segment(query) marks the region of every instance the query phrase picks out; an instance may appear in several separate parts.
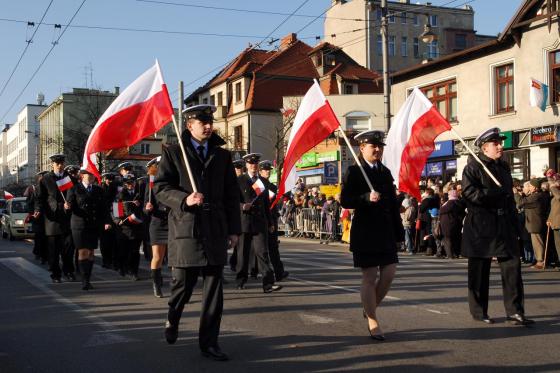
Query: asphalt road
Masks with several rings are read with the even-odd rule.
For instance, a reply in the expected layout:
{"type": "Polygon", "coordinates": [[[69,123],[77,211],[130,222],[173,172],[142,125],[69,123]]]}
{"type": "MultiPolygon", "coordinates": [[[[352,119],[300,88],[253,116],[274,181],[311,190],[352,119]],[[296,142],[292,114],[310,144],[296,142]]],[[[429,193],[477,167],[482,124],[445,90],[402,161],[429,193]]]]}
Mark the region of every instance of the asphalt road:
{"type": "MultiPolygon", "coordinates": [[[[233,275],[226,268],[225,305],[220,345],[232,357],[228,363],[205,360],[199,353],[197,335],[200,300],[200,286],[196,290],[183,316],[178,343],[169,346],[162,335],[166,311],[166,299],[153,298],[146,262],[142,260],[142,281],[134,282],[122,278],[115,272],[95,264],[92,283],[95,289],[89,292],[82,291],[79,283],[50,284],[47,269],[32,258],[30,242],[0,240],[0,372],[225,372],[369,372],[373,370],[403,372],[445,371],[462,372],[545,372],[560,371],[560,272],[524,269],[526,297],[526,315],[538,321],[533,327],[516,327],[506,324],[501,295],[500,277],[495,266],[492,272],[490,314],[498,323],[488,326],[471,320],[466,301],[466,260],[449,261],[419,256],[402,256],[392,291],[378,312],[387,340],[379,343],[369,339],[359,300],[360,273],[351,266],[352,261],[346,247],[284,238],[280,250],[286,268],[291,274],[280,293],[263,294],[259,281],[253,279],[245,291],[235,289],[233,275]]],[[[165,271],[167,284],[170,272],[165,271]]]]}

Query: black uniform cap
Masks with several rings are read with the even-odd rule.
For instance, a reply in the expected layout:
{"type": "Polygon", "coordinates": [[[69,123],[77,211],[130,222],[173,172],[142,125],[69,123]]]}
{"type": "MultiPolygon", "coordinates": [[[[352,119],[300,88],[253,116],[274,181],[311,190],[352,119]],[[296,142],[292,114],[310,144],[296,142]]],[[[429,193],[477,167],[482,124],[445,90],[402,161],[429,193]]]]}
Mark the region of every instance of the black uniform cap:
{"type": "Polygon", "coordinates": [[[52,162],[59,163],[64,163],[65,161],[66,156],[63,154],[54,154],[49,157],[49,158],[52,162]]]}
{"type": "Polygon", "coordinates": [[[384,131],[375,130],[368,130],[357,134],[353,138],[360,144],[370,144],[383,146],[387,145],[383,142],[385,135],[384,131]]]}
{"type": "Polygon", "coordinates": [[[134,174],[129,174],[131,173],[122,176],[123,183],[132,183],[136,181],[136,178],[134,174]]]}
{"type": "Polygon", "coordinates": [[[64,168],[65,171],[71,173],[78,172],[80,169],[80,167],[76,165],[69,165],[64,168]]]}
{"type": "Polygon", "coordinates": [[[147,163],[146,166],[147,167],[149,167],[153,165],[158,165],[161,160],[161,156],[157,156],[159,157],[154,158],[147,163]]]}
{"type": "Polygon", "coordinates": [[[269,160],[264,160],[259,163],[259,168],[262,170],[272,170],[273,166],[272,162],[269,160]]]}
{"type": "Polygon", "coordinates": [[[263,154],[257,153],[251,153],[244,156],[243,155],[243,159],[246,163],[253,164],[258,164],[262,155],[263,154]]]}
{"type": "Polygon", "coordinates": [[[483,132],[476,138],[474,142],[475,146],[481,147],[484,143],[494,141],[501,141],[507,138],[507,137],[500,134],[501,130],[497,127],[493,127],[489,129],[488,129],[483,132]]]}
{"type": "Polygon", "coordinates": [[[122,162],[117,166],[119,170],[120,169],[131,170],[133,169],[133,165],[129,162],[122,162]]]}
{"type": "Polygon", "coordinates": [[[106,179],[113,180],[115,178],[115,174],[111,172],[106,172],[108,173],[103,173],[101,176],[101,177],[106,179]]]}
{"type": "Polygon", "coordinates": [[[245,161],[243,159],[239,159],[234,161],[233,160],[233,164],[234,168],[240,169],[244,167],[245,165],[245,161]]]}
{"type": "Polygon", "coordinates": [[[216,107],[213,105],[203,104],[201,105],[197,105],[186,108],[183,112],[184,117],[186,120],[191,119],[197,119],[205,123],[212,123],[214,119],[212,114],[216,111],[216,107]]]}

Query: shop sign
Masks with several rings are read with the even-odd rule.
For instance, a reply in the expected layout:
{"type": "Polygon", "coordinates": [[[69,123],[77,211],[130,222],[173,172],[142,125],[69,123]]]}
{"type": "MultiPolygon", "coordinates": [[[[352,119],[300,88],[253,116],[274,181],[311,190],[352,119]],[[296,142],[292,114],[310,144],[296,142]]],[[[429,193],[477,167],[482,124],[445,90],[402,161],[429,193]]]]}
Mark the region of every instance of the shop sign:
{"type": "Polygon", "coordinates": [[[503,141],[503,147],[504,149],[508,149],[513,147],[513,131],[506,131],[500,133],[501,135],[506,137],[503,141]]]}
{"type": "Polygon", "coordinates": [[[457,160],[450,160],[445,162],[445,166],[446,170],[456,170],[457,168],[457,160]]]}
{"type": "Polygon", "coordinates": [[[316,169],[312,169],[306,170],[296,171],[297,176],[299,177],[303,176],[318,175],[322,175],[324,172],[324,168],[314,168],[316,169]]]}
{"type": "Polygon", "coordinates": [[[324,165],[324,183],[329,185],[338,184],[339,180],[339,171],[338,162],[325,162],[324,165]]]}
{"type": "Polygon", "coordinates": [[[549,125],[547,126],[537,127],[531,129],[531,145],[537,144],[541,144],[548,143],[556,141],[556,125],[549,125]]]}
{"type": "Polygon", "coordinates": [[[421,176],[425,176],[427,175],[428,177],[433,176],[441,176],[443,173],[443,162],[433,162],[431,163],[427,163],[423,171],[421,176]]]}
{"type": "Polygon", "coordinates": [[[322,184],[322,177],[321,175],[318,175],[314,176],[310,176],[305,178],[305,184],[309,186],[310,185],[318,185],[322,184]]]}
{"type": "Polygon", "coordinates": [[[303,155],[300,160],[296,165],[296,166],[300,168],[307,167],[315,166],[318,164],[317,159],[317,153],[313,152],[308,152],[303,155]]]}
{"type": "Polygon", "coordinates": [[[338,161],[339,159],[339,154],[338,150],[334,150],[334,151],[323,152],[318,154],[317,157],[317,162],[320,163],[334,161],[338,161]]]}
{"type": "Polygon", "coordinates": [[[436,142],[434,146],[434,151],[430,154],[429,158],[433,158],[447,156],[453,155],[454,148],[453,144],[453,140],[448,140],[450,141],[446,141],[436,142]]]}
{"type": "Polygon", "coordinates": [[[340,185],[322,185],[318,188],[320,189],[320,193],[324,194],[328,197],[333,196],[333,198],[335,194],[340,194],[341,190],[341,189],[340,185]]]}

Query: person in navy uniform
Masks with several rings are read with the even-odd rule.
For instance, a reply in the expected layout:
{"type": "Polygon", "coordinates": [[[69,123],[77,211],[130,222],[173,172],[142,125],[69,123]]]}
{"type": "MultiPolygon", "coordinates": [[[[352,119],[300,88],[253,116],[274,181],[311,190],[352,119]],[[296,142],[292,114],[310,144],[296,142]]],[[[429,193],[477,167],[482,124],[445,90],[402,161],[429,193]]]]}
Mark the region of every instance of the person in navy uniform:
{"type": "Polygon", "coordinates": [[[179,144],[171,145],[164,149],[155,182],[154,190],[157,201],[169,207],[168,225],[169,229],[168,258],[172,273],[171,292],[167,320],[165,326],[165,338],[169,344],[175,343],[178,337],[179,324],[185,304],[189,302],[194,287],[199,276],[203,276],[202,295],[202,305],[199,330],[199,346],[204,357],[216,360],[228,360],[228,356],[219,348],[218,339],[223,309],[223,268],[227,261],[227,249],[236,245],[240,229],[239,189],[232,162],[231,153],[221,147],[226,142],[213,131],[213,113],[216,107],[209,105],[198,105],[185,109],[186,129],[179,140],[183,144],[196,186],[197,192],[191,183],[179,144]]]}
{"type": "Polygon", "coordinates": [[[42,171],[37,173],[35,177],[36,183],[29,186],[26,190],[24,194],[26,198],[26,204],[28,209],[29,217],[34,235],[33,239],[34,243],[33,253],[37,259],[41,261],[41,265],[48,262],[48,247],[44,227],[44,217],[41,215],[36,218],[34,217],[35,207],[39,204],[38,199],[39,185],[43,176],[48,172],[46,171],[42,171]]]}
{"type": "MultiPolygon", "coordinates": [[[[246,171],[245,165],[245,161],[242,159],[238,159],[233,161],[233,165],[235,170],[236,177],[243,175],[246,171]]],[[[232,253],[229,259],[230,270],[233,272],[236,272],[237,260],[237,252],[239,244],[239,240],[236,245],[233,248],[232,253]]]]}
{"type": "Polygon", "coordinates": [[[99,239],[102,231],[111,229],[111,219],[107,205],[104,201],[103,191],[101,187],[94,184],[95,176],[86,169],[79,170],[80,181],[73,186],[68,192],[66,205],[72,213],[70,223],[74,245],[78,252],[78,262],[82,279],[82,290],[89,290],[93,289],[90,281],[94,260],[94,251],[98,246],[99,239]]]}
{"type": "Polygon", "coordinates": [[[256,264],[262,276],[263,293],[270,293],[281,289],[283,287],[274,284],[275,279],[269,257],[268,244],[268,234],[273,231],[274,227],[272,220],[268,195],[266,189],[258,195],[253,186],[259,179],[264,184],[258,174],[258,165],[260,160],[261,154],[257,153],[251,153],[243,157],[246,163],[247,173],[238,177],[238,181],[241,197],[241,213],[242,232],[239,249],[237,251],[238,255],[237,262],[237,285],[238,289],[244,289],[248,278],[248,273],[250,262],[250,256],[254,255],[256,258],[256,264]]]}
{"type": "Polygon", "coordinates": [[[468,258],[468,298],[470,312],[474,320],[490,324],[494,321],[488,314],[489,280],[492,258],[497,257],[501,273],[504,304],[508,322],[515,325],[528,325],[535,322],[524,316],[524,292],[521,274],[520,253],[517,242],[519,235],[516,214],[516,207],[513,192],[513,182],[509,165],[501,159],[503,154],[503,146],[502,142],[505,138],[496,126],[481,133],[475,140],[475,145],[480,148],[479,158],[495,178],[500,182],[501,186],[497,185],[484,170],[481,164],[470,155],[462,175],[462,195],[467,207],[467,214],[464,221],[462,243],[461,247],[462,255],[468,258]]]}
{"type": "MultiPolygon", "coordinates": [[[[270,261],[273,267],[276,281],[281,281],[289,276],[289,272],[285,270],[279,252],[278,227],[279,213],[278,207],[276,204],[271,210],[271,216],[273,227],[273,231],[268,234],[268,245],[270,261]]],[[[259,175],[267,190],[266,191],[270,203],[272,203],[276,197],[278,190],[277,186],[272,183],[269,180],[273,166],[272,162],[269,160],[264,160],[259,163],[259,175]],[[269,195],[269,191],[273,193],[269,195]]]]}
{"type": "MultiPolygon", "coordinates": [[[[150,239],[152,256],[151,263],[151,275],[152,279],[154,296],[159,298],[163,297],[162,287],[163,283],[162,270],[163,261],[167,251],[168,235],[168,215],[170,210],[166,205],[159,203],[152,188],[150,187],[148,178],[148,183],[145,189],[144,206],[145,215],[150,216],[149,231],[149,235],[150,239]]],[[[157,157],[147,162],[148,175],[156,176],[161,157],[157,157]]]]}
{"type": "Polygon", "coordinates": [[[381,162],[385,145],[383,141],[384,135],[382,131],[369,130],[358,134],[353,138],[358,142],[360,151],[359,161],[375,191],[371,191],[358,165],[350,166],[344,178],[341,194],[341,206],[348,209],[354,209],[354,215],[350,232],[350,250],[353,256],[354,266],[362,270],[362,278],[361,297],[363,308],[363,315],[368,321],[368,330],[371,338],[380,341],[385,339],[384,335],[377,317],[377,309],[388,292],[395,275],[398,261],[397,250],[397,243],[404,240],[404,230],[400,214],[400,206],[398,202],[391,172],[381,162]]]}
{"type": "MultiPolygon", "coordinates": [[[[114,226],[110,229],[101,231],[100,243],[100,247],[102,258],[102,267],[107,268],[112,268],[118,270],[116,266],[117,261],[115,258],[117,254],[116,245],[116,238],[114,226]]],[[[101,174],[102,179],[101,188],[103,192],[103,202],[107,211],[111,211],[113,202],[115,201],[118,193],[118,187],[115,181],[115,174],[111,172],[101,174]]],[[[113,222],[109,223],[113,225],[113,222]]]]}
{"type": "Polygon", "coordinates": [[[36,218],[43,216],[44,220],[45,236],[46,234],[49,253],[49,264],[51,272],[51,278],[54,283],[61,283],[62,273],[68,281],[75,281],[73,257],[74,259],[73,247],[70,226],[70,210],[66,208],[64,203],[68,190],[60,191],[56,182],[64,179],[70,175],[64,169],[65,155],[61,154],[55,154],[49,157],[52,162],[52,170],[43,176],[38,186],[38,196],[34,216],[36,218]],[[62,270],[59,262],[62,261],[62,270]]]}
{"type": "Polygon", "coordinates": [[[72,180],[73,183],[76,184],[78,183],[80,178],[79,175],[80,167],[76,165],[67,165],[64,169],[70,176],[72,180]]]}

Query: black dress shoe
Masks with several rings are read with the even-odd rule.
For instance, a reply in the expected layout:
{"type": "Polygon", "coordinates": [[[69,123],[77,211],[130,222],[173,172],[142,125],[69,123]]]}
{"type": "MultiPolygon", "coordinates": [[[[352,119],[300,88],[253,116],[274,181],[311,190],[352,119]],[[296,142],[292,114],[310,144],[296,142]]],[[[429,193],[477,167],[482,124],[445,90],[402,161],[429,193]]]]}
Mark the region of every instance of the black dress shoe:
{"type": "Polygon", "coordinates": [[[75,275],[72,273],[69,273],[65,274],[65,277],[68,281],[73,282],[76,280],[75,275]]]}
{"type": "Polygon", "coordinates": [[[511,324],[516,325],[528,325],[533,324],[536,322],[534,320],[528,319],[523,315],[521,314],[515,314],[510,316],[509,317],[508,315],[506,320],[511,324]]]}
{"type": "Polygon", "coordinates": [[[266,293],[271,293],[275,291],[278,291],[282,289],[282,286],[280,285],[270,285],[263,287],[263,292],[266,293]]]}
{"type": "Polygon", "coordinates": [[[212,346],[201,350],[202,356],[212,359],[216,361],[225,361],[229,360],[229,358],[227,354],[223,353],[219,347],[217,346],[212,346]]]}
{"type": "Polygon", "coordinates": [[[55,283],[60,283],[62,282],[60,278],[55,278],[57,277],[53,278],[52,277],[52,282],[55,283]]]}
{"type": "Polygon", "coordinates": [[[168,344],[174,344],[176,341],[178,337],[178,326],[173,325],[168,321],[166,321],[165,328],[165,337],[168,344]]]}
{"type": "Polygon", "coordinates": [[[368,329],[370,336],[371,339],[378,341],[385,341],[385,336],[381,333],[373,333],[373,330],[369,328],[369,323],[368,325],[368,329]]]}
{"type": "Polygon", "coordinates": [[[284,271],[281,275],[276,277],[276,281],[281,281],[289,276],[289,272],[288,271],[284,271]]]}
{"type": "Polygon", "coordinates": [[[479,318],[477,317],[473,317],[473,318],[475,321],[479,321],[488,324],[493,324],[494,322],[495,321],[488,316],[489,315],[485,315],[479,318]]]}

